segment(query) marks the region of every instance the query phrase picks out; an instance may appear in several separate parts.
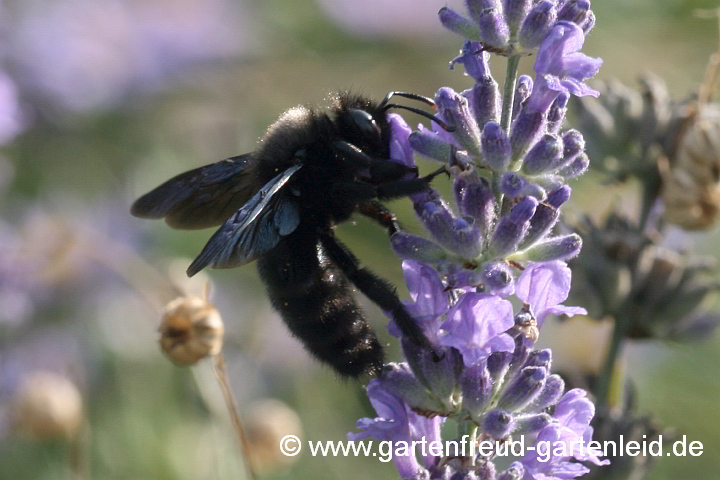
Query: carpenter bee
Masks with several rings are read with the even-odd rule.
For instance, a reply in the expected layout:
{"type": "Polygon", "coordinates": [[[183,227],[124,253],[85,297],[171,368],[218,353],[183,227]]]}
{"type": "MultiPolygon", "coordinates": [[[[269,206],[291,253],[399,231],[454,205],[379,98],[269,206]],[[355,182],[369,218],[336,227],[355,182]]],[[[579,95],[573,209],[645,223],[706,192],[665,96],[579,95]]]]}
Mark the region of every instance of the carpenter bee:
{"type": "Polygon", "coordinates": [[[405,337],[423,347],[432,348],[428,340],[403,305],[390,284],[359,264],[358,259],[334,234],[333,227],[346,220],[356,211],[375,220],[392,234],[400,228],[395,216],[380,201],[403,197],[426,190],[434,176],[447,172],[444,168],[420,178],[416,169],[389,160],[390,130],[387,117],[388,109],[402,108],[427,117],[451,132],[453,128],[424,110],[388,102],[392,96],[399,96],[424,102],[434,107],[433,101],[423,96],[402,92],[391,92],[379,103],[349,92],[333,95],[330,111],[326,113],[302,106],[287,110],[268,130],[255,152],[230,158],[180,174],[138,199],[130,210],[134,216],[152,219],[164,218],[171,227],[179,229],[198,229],[221,225],[186,271],[190,277],[206,267],[221,268],[237,267],[255,260],[273,307],[279,312],[291,331],[315,357],[331,366],[341,375],[352,377],[378,373],[383,365],[383,351],[375,333],[367,323],[351,292],[352,284],[381,308],[392,315],[405,337]]]}

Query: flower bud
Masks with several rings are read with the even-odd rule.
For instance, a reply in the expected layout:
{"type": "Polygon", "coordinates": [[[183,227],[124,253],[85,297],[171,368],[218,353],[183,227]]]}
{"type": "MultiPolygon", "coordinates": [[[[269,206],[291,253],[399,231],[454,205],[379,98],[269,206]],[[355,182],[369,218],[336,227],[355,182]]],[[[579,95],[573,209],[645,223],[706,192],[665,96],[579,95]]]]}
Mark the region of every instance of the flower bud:
{"type": "MultiPolygon", "coordinates": [[[[558,208],[554,207],[547,201],[539,204],[530,222],[530,229],[518,248],[524,250],[541,240],[550,232],[559,219],[560,213],[558,208]]],[[[556,191],[552,193],[557,195],[556,191]]]]}
{"type": "Polygon", "coordinates": [[[521,462],[513,462],[510,466],[506,471],[497,476],[497,480],[521,480],[525,475],[525,469],[521,462]]]}
{"type": "Polygon", "coordinates": [[[548,0],[544,0],[533,6],[520,29],[518,36],[522,48],[531,49],[538,47],[547,36],[557,19],[557,12],[554,2],[548,0]]]}
{"type": "Polygon", "coordinates": [[[590,2],[587,0],[568,0],[561,8],[558,14],[557,21],[568,21],[576,24],[581,27],[586,21],[588,13],[590,10],[590,2]]]}
{"type": "Polygon", "coordinates": [[[513,199],[525,196],[531,196],[541,201],[545,199],[546,195],[546,191],[539,185],[531,182],[522,175],[516,172],[506,172],[503,176],[501,186],[502,191],[508,198],[513,199]]]}
{"type": "Polygon", "coordinates": [[[439,18],[443,26],[453,32],[470,40],[479,41],[483,41],[483,36],[481,31],[477,24],[471,20],[461,15],[450,7],[442,7],[438,13],[439,18]]]}
{"type": "Polygon", "coordinates": [[[490,187],[489,183],[486,179],[471,175],[459,175],[455,181],[454,187],[457,204],[462,215],[471,217],[475,219],[475,225],[480,228],[485,232],[489,232],[494,224],[496,214],[495,210],[496,204],[495,197],[490,187]]]}
{"type": "Polygon", "coordinates": [[[500,409],[495,409],[487,413],[483,425],[483,432],[498,440],[506,437],[513,431],[515,424],[512,414],[510,412],[500,409]]]}
{"type": "Polygon", "coordinates": [[[477,24],[481,33],[481,42],[487,45],[500,49],[505,47],[509,41],[510,33],[508,26],[502,14],[502,7],[499,0],[486,0],[480,1],[466,0],[466,5],[468,9],[470,16],[477,24]]]}
{"type": "Polygon", "coordinates": [[[590,161],[587,155],[583,152],[576,156],[574,160],[567,166],[558,172],[559,175],[567,179],[570,179],[578,177],[585,173],[589,167],[590,161]]]}
{"type": "Polygon", "coordinates": [[[525,407],[524,411],[539,412],[552,405],[555,405],[561,398],[564,392],[565,384],[561,377],[554,374],[547,377],[545,384],[539,395],[525,407]]]}
{"type": "Polygon", "coordinates": [[[515,119],[520,111],[523,104],[529,97],[532,91],[533,85],[533,81],[531,77],[527,75],[522,75],[518,78],[513,103],[512,119],[515,119]]]}
{"type": "Polygon", "coordinates": [[[488,122],[483,129],[481,144],[482,142],[482,150],[485,161],[491,169],[497,172],[505,172],[510,163],[512,150],[509,139],[501,127],[496,122],[488,122]]]}
{"type": "Polygon", "coordinates": [[[217,354],[222,350],[224,331],[224,325],[218,311],[207,301],[197,297],[179,297],[168,304],[165,309],[159,330],[161,335],[160,340],[161,349],[176,365],[191,365],[208,356],[217,354]]]}
{"type": "Polygon", "coordinates": [[[514,161],[519,161],[533,145],[540,134],[544,131],[546,122],[546,112],[542,111],[538,111],[528,107],[527,102],[517,115],[512,125],[510,138],[512,149],[512,157],[514,161]]]}
{"type": "Polygon", "coordinates": [[[518,259],[536,262],[541,262],[559,260],[568,260],[578,255],[582,247],[582,239],[577,233],[564,236],[554,237],[535,244],[520,255],[518,259]]]}
{"type": "Polygon", "coordinates": [[[540,392],[544,386],[547,375],[547,370],[542,367],[525,367],[519,373],[512,383],[504,393],[498,402],[497,407],[510,411],[516,411],[521,409],[535,398],[540,392]]]}
{"type": "Polygon", "coordinates": [[[506,22],[507,23],[511,33],[516,33],[527,16],[533,2],[532,0],[504,0],[504,14],[506,22]]]}
{"type": "Polygon", "coordinates": [[[520,243],[527,232],[529,225],[529,221],[534,214],[538,204],[537,200],[532,197],[526,197],[514,206],[510,213],[500,219],[489,246],[489,256],[492,258],[500,258],[513,252],[520,243]]]}
{"type": "Polygon", "coordinates": [[[448,408],[430,396],[428,391],[413,374],[408,364],[404,363],[390,363],[385,365],[379,378],[379,381],[386,390],[399,398],[403,399],[411,408],[423,411],[434,411],[441,412],[448,408]]]}
{"type": "Polygon", "coordinates": [[[419,131],[413,131],[409,136],[408,140],[412,148],[419,153],[429,158],[442,162],[447,162],[452,158],[453,152],[453,145],[445,141],[433,132],[424,128],[419,131]]]}
{"type": "Polygon", "coordinates": [[[44,371],[36,371],[29,374],[22,382],[11,400],[10,408],[12,425],[19,431],[37,440],[72,439],[77,435],[84,422],[83,402],[81,394],[76,386],[68,379],[55,373],[44,371]]]}
{"type": "Polygon", "coordinates": [[[419,346],[403,336],[402,343],[403,351],[410,367],[417,380],[439,399],[449,406],[451,398],[463,369],[463,359],[458,350],[450,347],[436,348],[436,354],[419,346]]]}
{"type": "Polygon", "coordinates": [[[552,104],[548,114],[547,133],[558,134],[564,122],[567,111],[568,103],[570,98],[570,94],[566,92],[561,92],[552,104]]]}
{"type": "Polygon", "coordinates": [[[551,171],[552,167],[558,164],[563,155],[563,143],[562,139],[555,135],[546,134],[532,147],[523,160],[522,171],[529,175],[539,175],[551,171]]]}
{"type": "Polygon", "coordinates": [[[422,237],[402,231],[393,234],[391,238],[392,247],[396,254],[402,258],[415,260],[428,263],[434,263],[447,259],[447,253],[438,245],[422,237]]]}
{"type": "Polygon", "coordinates": [[[453,126],[455,130],[452,134],[469,152],[476,155],[480,155],[480,150],[481,136],[479,128],[471,113],[467,99],[450,88],[444,87],[438,90],[435,97],[438,111],[442,118],[449,124],[453,126]]]}
{"type": "Polygon", "coordinates": [[[465,368],[460,381],[463,395],[462,408],[475,416],[481,415],[485,410],[489,403],[491,398],[493,382],[488,369],[482,361],[480,364],[465,368]]]}
{"type": "Polygon", "coordinates": [[[539,414],[519,415],[515,417],[516,423],[513,433],[519,435],[523,435],[536,433],[552,423],[552,417],[546,413],[537,413],[539,414]]]}

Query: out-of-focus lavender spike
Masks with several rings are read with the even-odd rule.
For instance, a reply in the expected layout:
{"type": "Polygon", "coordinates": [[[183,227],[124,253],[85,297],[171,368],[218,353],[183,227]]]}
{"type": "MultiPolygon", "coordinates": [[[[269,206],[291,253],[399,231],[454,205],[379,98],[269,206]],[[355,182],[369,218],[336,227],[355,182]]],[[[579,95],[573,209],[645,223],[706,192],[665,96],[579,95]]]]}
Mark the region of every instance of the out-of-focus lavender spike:
{"type": "Polygon", "coordinates": [[[543,0],[532,7],[521,27],[518,36],[522,48],[531,49],[538,47],[545,38],[557,19],[557,12],[555,4],[549,0],[543,0]]]}
{"type": "Polygon", "coordinates": [[[548,115],[548,120],[547,129],[548,133],[556,134],[560,132],[566,116],[568,103],[571,95],[567,92],[561,92],[551,106],[548,115]]]}
{"type": "Polygon", "coordinates": [[[590,163],[589,157],[583,152],[578,155],[575,158],[570,164],[558,172],[559,175],[567,179],[577,178],[587,171],[590,163]]]}
{"type": "Polygon", "coordinates": [[[453,135],[468,151],[476,155],[480,155],[480,144],[481,134],[478,126],[470,111],[467,99],[450,88],[444,87],[437,91],[435,99],[439,113],[446,122],[455,127],[453,135]]]}
{"type": "Polygon", "coordinates": [[[465,17],[449,7],[444,7],[439,10],[438,15],[443,26],[453,32],[467,39],[477,41],[483,41],[482,33],[477,23],[465,17]]]}
{"type": "Polygon", "coordinates": [[[514,97],[512,118],[515,119],[520,111],[522,106],[530,95],[533,88],[533,81],[531,77],[527,75],[521,75],[518,79],[514,97]]]}
{"type": "Polygon", "coordinates": [[[548,172],[563,158],[563,142],[561,138],[555,135],[550,134],[546,134],[532,147],[523,160],[522,171],[529,175],[540,175],[548,172]]]}
{"type": "Polygon", "coordinates": [[[505,132],[500,125],[494,122],[488,122],[484,127],[481,140],[482,146],[482,150],[485,161],[491,169],[497,172],[505,172],[510,164],[512,151],[509,139],[505,132]]]}
{"type": "Polygon", "coordinates": [[[514,251],[526,234],[529,227],[529,221],[535,213],[538,201],[532,197],[526,197],[514,206],[509,215],[502,217],[499,221],[496,229],[490,243],[488,251],[489,256],[493,258],[501,258],[514,251]]]}

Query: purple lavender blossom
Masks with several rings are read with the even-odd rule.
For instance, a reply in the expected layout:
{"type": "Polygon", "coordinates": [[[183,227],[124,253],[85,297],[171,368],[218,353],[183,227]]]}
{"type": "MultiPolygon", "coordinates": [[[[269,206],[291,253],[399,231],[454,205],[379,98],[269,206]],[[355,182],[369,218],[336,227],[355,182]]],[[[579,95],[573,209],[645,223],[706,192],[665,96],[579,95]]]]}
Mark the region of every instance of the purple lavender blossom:
{"type": "Polygon", "coordinates": [[[453,347],[459,350],[466,366],[470,367],[487,358],[492,352],[512,352],[514,348],[514,343],[511,337],[504,333],[514,325],[512,305],[508,301],[491,294],[470,292],[463,295],[456,305],[451,308],[447,315],[447,319],[441,326],[439,342],[443,345],[453,347]]]}
{"type": "Polygon", "coordinates": [[[558,92],[567,92],[577,96],[597,96],[600,94],[582,82],[594,76],[603,63],[602,59],[593,58],[579,52],[583,45],[585,37],[582,29],[572,22],[564,21],[558,21],[544,40],[537,53],[534,69],[545,81],[549,89],[558,92]]]}
{"type": "Polygon", "coordinates": [[[544,263],[534,263],[527,267],[516,283],[516,296],[529,305],[530,308],[540,327],[549,315],[564,315],[568,316],[579,315],[586,315],[587,311],[581,307],[570,307],[560,304],[567,299],[570,291],[571,271],[564,262],[556,261],[544,263]]]}
{"type": "MultiPolygon", "coordinates": [[[[441,416],[431,420],[415,413],[400,399],[388,392],[382,385],[380,381],[376,379],[368,384],[367,393],[373,407],[378,415],[375,419],[365,418],[358,420],[356,427],[363,431],[358,433],[349,433],[348,438],[353,441],[371,438],[380,441],[405,442],[409,444],[414,440],[419,440],[423,435],[428,441],[439,440],[439,428],[444,420],[441,416]]],[[[413,452],[409,450],[408,455],[393,455],[397,471],[403,479],[412,480],[427,478],[425,469],[418,462],[413,452]]],[[[435,460],[428,459],[430,464],[435,460]]]]}

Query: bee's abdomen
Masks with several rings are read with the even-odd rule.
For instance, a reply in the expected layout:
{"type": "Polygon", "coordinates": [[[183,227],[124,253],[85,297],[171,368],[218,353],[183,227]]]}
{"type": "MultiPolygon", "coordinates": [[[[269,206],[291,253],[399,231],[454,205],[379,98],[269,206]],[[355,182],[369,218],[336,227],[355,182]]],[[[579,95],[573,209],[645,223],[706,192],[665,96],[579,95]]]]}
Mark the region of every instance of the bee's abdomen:
{"type": "Polygon", "coordinates": [[[330,365],[343,376],[357,377],[366,374],[378,373],[383,363],[383,351],[375,333],[367,323],[353,296],[349,282],[335,266],[326,260],[318,249],[316,239],[298,233],[298,237],[282,243],[258,261],[258,270],[267,287],[269,297],[275,309],[279,311],[292,333],[304,343],[308,351],[322,361],[330,365]]]}

